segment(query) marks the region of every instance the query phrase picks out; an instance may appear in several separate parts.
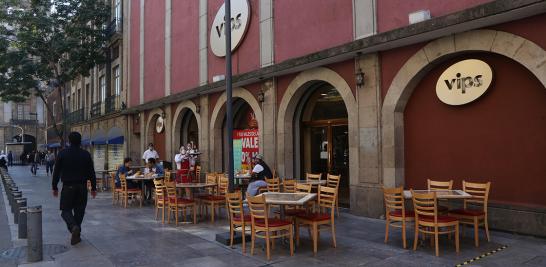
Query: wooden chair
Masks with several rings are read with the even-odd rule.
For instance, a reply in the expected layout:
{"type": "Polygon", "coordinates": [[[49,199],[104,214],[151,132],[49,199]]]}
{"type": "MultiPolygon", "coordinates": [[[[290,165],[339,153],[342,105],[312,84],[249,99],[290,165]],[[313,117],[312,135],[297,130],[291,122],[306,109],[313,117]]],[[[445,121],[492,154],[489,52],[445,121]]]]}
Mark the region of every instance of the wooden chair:
{"type": "Polygon", "coordinates": [[[385,205],[386,226],[385,233],[385,243],[388,243],[389,231],[390,226],[402,228],[403,249],[407,247],[406,236],[406,223],[408,222],[415,221],[415,215],[413,211],[405,209],[405,204],[402,187],[396,188],[383,188],[384,201],[385,205]]]}
{"type": "Polygon", "coordinates": [[[317,251],[320,227],[325,225],[330,227],[332,236],[332,246],[336,248],[335,225],[334,217],[335,207],[335,201],[337,193],[336,188],[318,185],[318,212],[316,212],[296,215],[296,238],[298,246],[299,244],[299,230],[300,226],[305,226],[311,228],[311,236],[313,243],[313,252],[316,256],[317,251]]]}
{"type": "MultiPolygon", "coordinates": [[[[490,188],[490,182],[484,183],[477,183],[467,182],[463,180],[463,190],[472,195],[472,199],[464,199],[463,209],[458,209],[449,211],[449,215],[458,218],[460,223],[464,225],[474,225],[474,232],[475,246],[479,247],[479,236],[478,229],[480,225],[483,225],[485,230],[487,241],[490,242],[490,237],[488,227],[488,200],[490,188]],[[470,203],[481,207],[478,209],[469,209],[467,205],[470,203]]],[[[463,236],[464,234],[464,227],[463,229],[463,236]]]]}
{"type": "Polygon", "coordinates": [[[306,180],[311,180],[316,181],[321,180],[322,175],[321,173],[315,174],[310,173],[306,173],[306,180]]]}
{"type": "Polygon", "coordinates": [[[288,237],[290,244],[290,255],[293,256],[293,225],[292,221],[269,218],[269,205],[265,203],[265,195],[259,195],[254,197],[248,197],[247,200],[250,209],[251,215],[251,255],[255,254],[254,253],[255,241],[256,237],[265,239],[267,260],[271,260],[270,251],[270,241],[279,238],[288,237]]]}
{"type": "Polygon", "coordinates": [[[435,256],[439,256],[438,236],[441,234],[448,234],[455,233],[455,242],[456,252],[459,253],[459,222],[457,218],[438,214],[436,192],[426,193],[417,193],[411,190],[413,205],[414,205],[415,219],[415,235],[413,247],[413,251],[417,249],[419,233],[434,235],[435,256]]]}
{"type": "Polygon", "coordinates": [[[159,209],[163,210],[162,211],[162,223],[164,223],[165,219],[165,209],[167,209],[169,204],[167,195],[166,194],[166,188],[163,180],[158,179],[154,179],[153,182],[154,182],[155,198],[154,196],[155,202],[155,212],[156,220],[158,219],[159,209]]]}
{"type": "Polygon", "coordinates": [[[337,175],[327,174],[327,179],[326,186],[336,188],[336,189],[338,192],[336,194],[336,209],[337,215],[339,218],[339,186],[341,178],[341,175],[337,175]]]}
{"type": "Polygon", "coordinates": [[[295,191],[295,187],[296,183],[295,180],[285,178],[283,181],[282,185],[283,189],[283,192],[290,193],[294,193],[295,191]]]}
{"type": "MultiPolygon", "coordinates": [[[[433,180],[427,179],[427,189],[430,190],[452,190],[453,182],[453,180],[445,181],[435,181],[433,180]]],[[[448,206],[442,205],[438,205],[438,212],[441,214],[445,215],[447,214],[449,210],[448,206]]],[[[442,203],[445,204],[447,203],[442,203]]]]}
{"type": "Polygon", "coordinates": [[[280,180],[279,178],[274,178],[268,179],[266,178],[265,180],[267,184],[267,191],[270,192],[279,192],[281,191],[281,187],[280,180]]]}
{"type": "Polygon", "coordinates": [[[176,182],[165,182],[166,192],[167,190],[168,204],[168,216],[167,222],[170,223],[171,214],[174,212],[175,214],[175,223],[177,226],[179,221],[178,219],[179,211],[182,211],[183,218],[183,222],[187,221],[186,220],[186,215],[187,209],[191,209],[193,214],[193,223],[196,224],[197,222],[197,206],[195,201],[193,200],[178,197],[176,187],[176,182]]]}
{"type": "MultiPolygon", "coordinates": [[[[285,217],[294,217],[300,214],[304,214],[308,212],[309,208],[303,206],[291,205],[286,205],[285,208],[285,217]]],[[[294,193],[311,193],[312,187],[311,185],[307,184],[296,183],[294,186],[294,193]]],[[[314,205],[310,203],[310,207],[314,207],[314,205]]],[[[313,202],[308,202],[311,203],[315,203],[313,202]]]]}
{"type": "Polygon", "coordinates": [[[133,198],[137,196],[138,196],[140,200],[140,207],[142,207],[143,195],[143,194],[142,190],[138,188],[134,188],[128,189],[127,186],[127,182],[126,177],[123,173],[118,176],[120,177],[121,189],[121,196],[123,200],[124,206],[126,209],[127,207],[127,203],[129,198],[135,199],[133,198]]]}
{"type": "Polygon", "coordinates": [[[200,180],[201,170],[201,166],[199,165],[195,165],[195,175],[193,181],[196,182],[196,183],[202,181],[200,180]]]}
{"type": "Polygon", "coordinates": [[[234,193],[226,193],[226,200],[228,208],[228,212],[230,221],[230,247],[233,248],[233,241],[235,232],[241,232],[242,236],[242,251],[244,255],[246,248],[246,241],[245,235],[247,230],[247,226],[250,227],[251,225],[251,218],[250,214],[244,214],[244,209],[242,199],[242,195],[241,191],[238,191],[234,193]]]}
{"type": "Polygon", "coordinates": [[[172,182],[172,178],[171,171],[167,169],[165,169],[164,172],[164,178],[165,182],[172,182]]]}
{"type": "Polygon", "coordinates": [[[219,179],[218,186],[218,190],[216,194],[204,195],[199,197],[200,205],[203,208],[205,208],[205,216],[208,216],[208,206],[211,210],[211,222],[214,223],[215,217],[216,209],[218,209],[218,214],[221,206],[225,206],[226,202],[225,194],[227,193],[228,185],[228,178],[223,175],[219,179]]]}
{"type": "Polygon", "coordinates": [[[115,180],[116,172],[110,172],[109,174],[111,178],[110,179],[110,185],[112,193],[112,204],[115,205],[117,201],[118,202],[119,202],[121,198],[121,191],[122,191],[121,187],[117,188],[115,184],[115,180]]]}

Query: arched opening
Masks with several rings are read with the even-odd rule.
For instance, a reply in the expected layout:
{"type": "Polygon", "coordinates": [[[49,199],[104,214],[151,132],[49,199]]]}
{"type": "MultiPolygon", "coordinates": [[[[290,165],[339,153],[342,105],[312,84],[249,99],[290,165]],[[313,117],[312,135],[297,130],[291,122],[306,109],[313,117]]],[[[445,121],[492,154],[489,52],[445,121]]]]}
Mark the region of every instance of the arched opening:
{"type": "Polygon", "coordinates": [[[170,155],[166,155],[166,136],[165,132],[166,124],[165,120],[160,114],[154,113],[149,121],[147,128],[147,137],[148,142],[145,145],[145,149],[148,149],[148,143],[154,143],[154,148],[159,155],[159,160],[162,161],[168,159],[170,155]]]}
{"type": "Polygon", "coordinates": [[[180,145],[184,144],[191,143],[196,147],[199,147],[199,131],[198,126],[197,119],[194,113],[190,109],[186,109],[181,114],[182,118],[179,130],[180,132],[179,136],[174,138],[179,138],[180,145]]]}
{"type": "Polygon", "coordinates": [[[327,174],[341,175],[341,179],[339,191],[339,201],[341,206],[348,207],[350,203],[349,192],[349,128],[347,108],[338,90],[332,85],[326,82],[315,81],[305,84],[305,92],[299,101],[294,118],[294,139],[295,149],[294,158],[295,174],[304,179],[306,173],[322,173],[324,180],[327,174]]]}

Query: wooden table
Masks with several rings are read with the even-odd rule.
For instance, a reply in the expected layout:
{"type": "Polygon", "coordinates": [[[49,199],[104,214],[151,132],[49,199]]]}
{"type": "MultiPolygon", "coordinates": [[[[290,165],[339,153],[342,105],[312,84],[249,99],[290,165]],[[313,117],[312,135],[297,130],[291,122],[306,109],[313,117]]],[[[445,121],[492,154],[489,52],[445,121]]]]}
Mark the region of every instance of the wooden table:
{"type": "MultiPolygon", "coordinates": [[[[472,198],[472,195],[469,194],[462,190],[414,190],[414,192],[421,193],[427,193],[436,192],[437,198],[440,199],[459,199],[472,198]]],[[[403,195],[404,193],[404,198],[409,199],[413,198],[410,190],[404,190],[403,195]]]]}
{"type": "Polygon", "coordinates": [[[320,185],[324,185],[328,182],[325,180],[295,180],[296,183],[304,184],[308,184],[314,186],[320,185]]]}
{"type": "Polygon", "coordinates": [[[303,206],[308,202],[316,198],[317,194],[313,193],[291,193],[269,192],[265,192],[261,194],[265,196],[266,204],[273,205],[280,205],[280,212],[281,220],[285,218],[284,210],[285,205],[292,205],[303,206]]]}
{"type": "Polygon", "coordinates": [[[193,199],[193,190],[195,190],[197,188],[201,188],[214,187],[218,185],[215,183],[176,183],[176,187],[179,188],[188,188],[193,189],[189,192],[191,193],[190,199],[193,199]]]}
{"type": "Polygon", "coordinates": [[[103,186],[103,188],[102,189],[106,191],[107,190],[109,189],[109,180],[110,176],[109,173],[112,172],[116,172],[118,171],[114,169],[112,170],[103,170],[95,171],[102,174],[103,186]]]}
{"type": "Polygon", "coordinates": [[[153,176],[137,175],[133,175],[131,176],[127,176],[126,179],[129,180],[137,181],[141,181],[141,189],[143,192],[143,194],[147,200],[150,200],[151,198],[151,190],[149,191],[150,195],[148,196],[146,196],[146,191],[144,191],[145,186],[144,183],[146,181],[151,181],[155,179],[162,179],[165,177],[163,176],[153,176]]]}

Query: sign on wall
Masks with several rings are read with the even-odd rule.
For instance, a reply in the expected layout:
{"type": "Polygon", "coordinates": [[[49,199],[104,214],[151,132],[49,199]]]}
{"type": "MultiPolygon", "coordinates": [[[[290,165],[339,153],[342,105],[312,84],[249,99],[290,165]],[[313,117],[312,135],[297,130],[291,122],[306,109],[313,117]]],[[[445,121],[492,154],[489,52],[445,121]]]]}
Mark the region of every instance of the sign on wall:
{"type": "Polygon", "coordinates": [[[237,169],[237,163],[235,169],[242,170],[240,169],[246,170],[250,169],[252,165],[252,160],[259,152],[259,134],[258,129],[246,129],[244,130],[233,130],[234,148],[234,155],[238,156],[239,152],[236,150],[240,150],[240,167],[237,169]]]}
{"type": "Polygon", "coordinates": [[[440,76],[436,85],[436,93],[439,99],[444,103],[450,105],[461,105],[469,103],[475,100],[484,94],[491,85],[493,78],[493,72],[491,67],[486,62],[475,59],[467,59],[456,63],[447,68],[440,76]]]}
{"type": "Polygon", "coordinates": [[[104,170],[105,166],[106,156],[106,145],[96,145],[95,147],[94,145],[93,160],[95,171],[102,170],[104,170]]]}
{"type": "MultiPolygon", "coordinates": [[[[231,0],[231,51],[234,51],[241,43],[248,28],[248,25],[250,21],[250,8],[248,0],[231,0]]],[[[214,54],[219,57],[223,57],[226,55],[225,36],[225,4],[222,4],[217,13],[211,27],[209,40],[211,49],[214,54]]]]}

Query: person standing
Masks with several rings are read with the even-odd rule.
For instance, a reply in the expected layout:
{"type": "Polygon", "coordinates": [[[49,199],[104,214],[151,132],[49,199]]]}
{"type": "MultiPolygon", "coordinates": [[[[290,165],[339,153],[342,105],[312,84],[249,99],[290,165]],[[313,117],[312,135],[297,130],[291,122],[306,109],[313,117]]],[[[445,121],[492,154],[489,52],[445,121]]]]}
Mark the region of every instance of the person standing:
{"type": "Polygon", "coordinates": [[[33,163],[33,173],[36,177],[37,173],[38,168],[39,170],[40,158],[40,153],[38,151],[34,151],[33,158],[34,156],[33,163]]]}
{"type": "Polygon", "coordinates": [[[4,151],[1,151],[0,156],[0,168],[4,168],[7,172],[8,168],[8,162],[7,157],[4,153],[4,151]]]}
{"type": "Polygon", "coordinates": [[[9,167],[13,166],[13,154],[11,150],[10,150],[7,156],[8,160],[8,166],[11,166],[9,167]]]}
{"type": "Polygon", "coordinates": [[[154,150],[154,144],[150,142],[148,148],[143,154],[142,160],[143,159],[145,164],[149,162],[147,161],[151,158],[155,159],[153,160],[158,160],[159,158],[159,156],[156,150],[154,150]]]}
{"type": "Polygon", "coordinates": [[[90,153],[85,150],[80,148],[81,142],[81,135],[77,132],[71,132],[68,137],[70,145],[67,149],[62,150],[57,157],[53,173],[52,188],[54,197],[58,197],[58,183],[60,179],[63,185],[60,200],[60,204],[61,216],[65,222],[68,229],[71,234],[71,244],[74,245],[81,242],[80,233],[87,203],[87,180],[91,181],[91,194],[94,199],[96,196],[96,178],[92,159],[90,153]]]}
{"type": "Polygon", "coordinates": [[[48,151],[48,153],[46,156],[46,173],[49,177],[49,173],[53,174],[53,167],[55,163],[55,155],[52,151],[48,151]]]}

